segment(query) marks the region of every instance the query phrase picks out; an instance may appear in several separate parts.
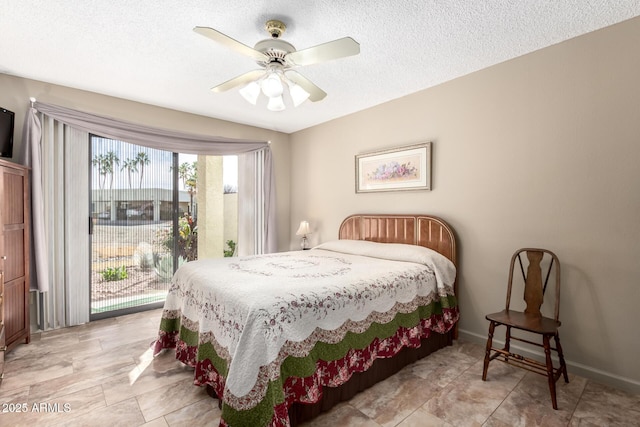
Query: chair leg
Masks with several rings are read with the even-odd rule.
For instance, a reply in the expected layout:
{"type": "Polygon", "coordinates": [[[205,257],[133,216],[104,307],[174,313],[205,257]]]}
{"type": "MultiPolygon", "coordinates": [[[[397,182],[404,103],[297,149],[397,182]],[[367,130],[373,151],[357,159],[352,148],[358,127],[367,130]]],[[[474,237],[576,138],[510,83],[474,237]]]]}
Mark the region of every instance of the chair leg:
{"type": "Polygon", "coordinates": [[[489,331],[486,346],[486,350],[485,354],[483,371],[482,380],[486,382],[486,378],[491,355],[492,341],[495,328],[495,323],[492,321],[490,321],[489,331]]]}
{"type": "Polygon", "coordinates": [[[555,381],[551,356],[550,340],[549,335],[543,335],[543,344],[546,360],[546,368],[547,374],[553,409],[557,410],[558,408],[557,403],[555,381]]]}
{"type": "Polygon", "coordinates": [[[569,380],[565,360],[563,355],[563,351],[560,342],[559,335],[557,332],[554,336],[554,338],[558,355],[559,359],[560,366],[560,370],[562,371],[565,383],[569,383],[569,380]]]}
{"type": "Polygon", "coordinates": [[[507,325],[504,326],[506,326],[505,341],[504,349],[506,352],[510,352],[510,348],[511,330],[511,326],[507,325]]]}

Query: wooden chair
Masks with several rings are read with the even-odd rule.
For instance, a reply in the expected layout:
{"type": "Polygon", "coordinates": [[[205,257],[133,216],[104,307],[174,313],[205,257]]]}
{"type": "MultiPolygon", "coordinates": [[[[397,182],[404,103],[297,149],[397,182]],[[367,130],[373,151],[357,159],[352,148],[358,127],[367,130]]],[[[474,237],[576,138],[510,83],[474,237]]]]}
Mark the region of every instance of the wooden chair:
{"type": "Polygon", "coordinates": [[[543,375],[547,376],[553,408],[557,410],[556,383],[560,376],[564,377],[565,383],[569,382],[566,366],[560,342],[558,330],[561,324],[559,319],[560,275],[560,264],[556,255],[550,251],[544,249],[524,248],[515,252],[511,260],[508,282],[505,310],[487,315],[486,319],[490,322],[482,378],[485,382],[490,361],[497,360],[543,375]],[[525,311],[515,311],[510,309],[514,267],[516,262],[519,264],[524,283],[524,299],[526,306],[525,311]],[[546,363],[542,363],[513,352],[510,347],[511,340],[516,340],[544,348],[546,363]],[[553,318],[544,317],[540,310],[552,271],[555,271],[555,309],[553,318]],[[501,349],[493,347],[493,338],[495,327],[503,324],[506,328],[505,344],[501,349]],[[542,344],[513,336],[512,329],[528,332],[542,337],[542,344]],[[551,350],[557,351],[560,367],[554,368],[551,356],[551,350]],[[543,284],[542,279],[542,265],[548,263],[543,284]],[[522,255],[526,255],[528,266],[526,272],[523,264],[522,255]],[[551,347],[550,341],[552,337],[555,342],[555,348],[551,347]]]}

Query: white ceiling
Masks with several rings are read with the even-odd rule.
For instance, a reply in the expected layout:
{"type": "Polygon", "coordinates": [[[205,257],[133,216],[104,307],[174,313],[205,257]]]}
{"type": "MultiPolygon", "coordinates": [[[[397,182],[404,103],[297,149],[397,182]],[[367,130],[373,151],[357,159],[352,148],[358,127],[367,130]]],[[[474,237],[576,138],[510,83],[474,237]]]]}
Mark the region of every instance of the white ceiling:
{"type": "Polygon", "coordinates": [[[81,89],[188,112],[290,133],[400,97],[553,44],[640,15],[640,0],[342,0],[291,1],[279,0],[108,0],[56,1],[46,0],[0,0],[0,73],[8,74],[81,89]],[[302,49],[349,35],[361,44],[361,53],[357,56],[299,68],[300,72],[329,94],[324,100],[277,112],[249,104],[234,90],[217,94],[210,91],[211,87],[258,67],[252,60],[193,32],[194,25],[212,27],[249,46],[269,36],[263,28],[266,21],[274,18],[282,20],[288,27],[283,39],[302,49]]]}

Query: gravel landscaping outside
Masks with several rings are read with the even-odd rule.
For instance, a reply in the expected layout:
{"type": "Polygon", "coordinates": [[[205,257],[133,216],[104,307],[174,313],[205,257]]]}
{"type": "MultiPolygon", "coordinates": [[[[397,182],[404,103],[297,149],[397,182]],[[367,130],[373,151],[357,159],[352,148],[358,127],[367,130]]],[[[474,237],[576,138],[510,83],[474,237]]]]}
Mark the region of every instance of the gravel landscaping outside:
{"type": "Polygon", "coordinates": [[[171,273],[157,268],[159,260],[168,253],[161,243],[163,230],[170,230],[171,223],[167,221],[160,222],[144,221],[115,221],[111,224],[107,221],[100,221],[94,228],[92,238],[92,311],[106,311],[104,307],[115,306],[123,308],[137,305],[140,299],[144,297],[151,300],[161,298],[165,295],[169,287],[171,273]],[[127,278],[120,280],[105,280],[109,272],[125,268],[127,278]],[[164,273],[164,278],[159,275],[164,273]]]}

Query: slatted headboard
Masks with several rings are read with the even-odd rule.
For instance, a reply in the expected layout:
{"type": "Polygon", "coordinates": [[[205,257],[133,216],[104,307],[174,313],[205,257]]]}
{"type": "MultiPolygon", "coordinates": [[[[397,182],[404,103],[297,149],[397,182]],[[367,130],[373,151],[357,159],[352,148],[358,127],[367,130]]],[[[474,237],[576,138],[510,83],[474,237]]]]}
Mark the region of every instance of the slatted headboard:
{"type": "Polygon", "coordinates": [[[426,215],[381,215],[358,214],[347,217],[342,223],[339,230],[339,239],[366,240],[385,243],[403,243],[423,246],[439,252],[456,264],[456,245],[455,236],[451,227],[440,218],[426,215]]]}
{"type": "MultiPolygon", "coordinates": [[[[400,243],[418,245],[432,249],[445,256],[457,266],[455,235],[452,228],[440,218],[424,215],[379,215],[358,214],[347,217],[342,223],[339,230],[339,239],[365,240],[386,243],[400,243]]],[[[458,325],[457,322],[453,334],[455,340],[458,336],[458,325]]],[[[454,293],[458,295],[457,278],[454,284],[454,293]]]]}

